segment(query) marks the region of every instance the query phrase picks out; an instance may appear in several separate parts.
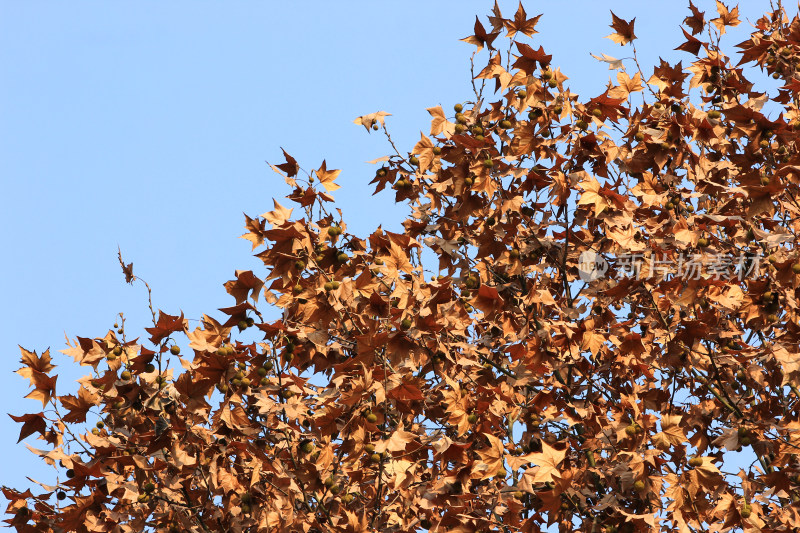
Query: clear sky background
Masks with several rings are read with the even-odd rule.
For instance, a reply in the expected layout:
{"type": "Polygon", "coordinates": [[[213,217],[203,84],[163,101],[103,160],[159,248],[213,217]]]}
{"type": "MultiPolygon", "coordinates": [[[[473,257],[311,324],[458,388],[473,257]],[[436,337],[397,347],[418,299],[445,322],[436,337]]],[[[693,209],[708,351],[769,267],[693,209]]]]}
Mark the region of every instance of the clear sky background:
{"type": "MultiPolygon", "coordinates": [[[[289,189],[264,161],[280,163],[282,146],[308,171],[327,159],[328,168],[342,169],[335,196],[351,231],[364,236],[380,225],[396,231],[407,210],[394,204],[391,192],[370,196],[375,167],[364,162],[392,152],[384,137],[351,123],[355,117],[382,109],[393,114],[386,121],[400,150],[409,150],[431,123],[425,108],[441,104],[445,109],[472,96],[468,63],[474,47],[458,40],[471,34],[476,14],[488,15],[492,1],[389,2],[119,1],[48,2],[0,0],[0,182],[3,199],[0,215],[0,411],[18,414],[41,411],[41,404],[25,398],[28,382],[17,375],[20,345],[40,353],[49,347],[59,370],[58,394],[74,393],[81,373],[61,351],[66,336],[103,337],[120,311],[126,313],[129,339],[148,325],[147,294],[141,285],[127,286],[116,259],[118,245],[136,274],[151,283],[155,308],[194,319],[234,303],[221,286],[240,268],[265,273],[243,238],[244,212],[253,217],[272,209],[272,196],[281,199],[289,189]]],[[[678,26],[688,13],[684,1],[650,2],[573,0],[568,2],[525,2],[529,17],[543,12],[533,44],[543,46],[570,79],[567,85],[585,101],[601,93],[613,72],[588,54],[630,57],[630,50],[602,37],[611,34],[609,9],[625,19],[636,17],[637,46],[647,78],[660,55],[671,62],[691,56],[672,50],[684,41],[678,26]]],[[[0,484],[25,489],[28,476],[50,484],[55,474],[17,442],[19,426],[0,413],[0,484]]],[[[743,41],[768,1],[749,0],[740,7],[743,24],[726,39],[730,45],[743,41]]],[[[501,1],[499,6],[508,17],[516,10],[517,1],[501,1]]],[[[714,1],[695,0],[699,7],[713,14],[714,1]]],[[[488,57],[484,50],[475,61],[481,67],[488,57]]],[[[25,441],[35,447],[41,444],[32,436],[25,441]]]]}

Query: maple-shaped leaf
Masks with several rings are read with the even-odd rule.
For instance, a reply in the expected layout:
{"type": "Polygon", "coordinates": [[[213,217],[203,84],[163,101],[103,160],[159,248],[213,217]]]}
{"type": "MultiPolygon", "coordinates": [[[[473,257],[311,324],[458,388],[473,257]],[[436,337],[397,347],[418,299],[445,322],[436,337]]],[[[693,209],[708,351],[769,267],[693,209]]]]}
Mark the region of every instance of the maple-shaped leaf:
{"type": "Polygon", "coordinates": [[[259,296],[264,284],[264,281],[255,276],[252,271],[235,270],[236,280],[230,280],[224,284],[225,290],[235,298],[237,305],[245,302],[252,291],[251,297],[254,302],[258,302],[259,296]]]}
{"type": "Polygon", "coordinates": [[[502,440],[489,433],[482,433],[489,441],[490,446],[477,451],[478,454],[483,464],[478,465],[483,472],[481,479],[486,479],[495,476],[497,472],[504,468],[504,457],[505,451],[502,440]]]}
{"type": "Polygon", "coordinates": [[[702,464],[695,467],[687,472],[688,482],[688,492],[693,496],[702,489],[717,488],[722,478],[722,476],[719,470],[713,463],[713,459],[708,457],[701,457],[702,464]]]}
{"type": "Polygon", "coordinates": [[[55,390],[58,376],[51,377],[38,371],[34,371],[31,376],[34,389],[25,398],[42,400],[43,407],[46,406],[55,390]]]}
{"type": "Polygon", "coordinates": [[[26,500],[33,497],[33,495],[30,490],[31,489],[27,489],[23,492],[20,492],[8,487],[4,485],[0,489],[2,492],[4,497],[11,502],[16,502],[22,500],[26,500]]]}
{"type": "Polygon", "coordinates": [[[703,43],[703,42],[691,35],[683,29],[682,30],[687,41],[674,49],[676,50],[686,51],[691,54],[697,56],[703,43]]]}
{"type": "Polygon", "coordinates": [[[341,187],[333,182],[338,176],[341,170],[328,170],[324,159],[320,168],[314,172],[322,185],[324,186],[326,190],[331,192],[340,188],[341,187]]]}
{"type": "Polygon", "coordinates": [[[493,50],[492,42],[496,39],[499,34],[499,31],[493,32],[488,34],[477,16],[474,27],[474,34],[460,40],[476,46],[478,51],[482,50],[484,45],[493,50]]]}
{"type": "Polygon", "coordinates": [[[430,138],[420,132],[421,138],[419,142],[412,148],[412,153],[418,155],[420,172],[425,172],[435,160],[435,156],[433,153],[433,149],[434,145],[430,138]]]}
{"type": "MultiPolygon", "coordinates": [[[[398,489],[402,486],[407,486],[414,479],[415,469],[416,464],[405,459],[393,459],[384,466],[385,473],[390,480],[388,485],[394,489],[398,489]]],[[[359,528],[358,531],[366,531],[366,528],[359,528]]],[[[459,528],[449,530],[455,532],[459,531],[459,528]]]]}
{"type": "Polygon", "coordinates": [[[150,340],[152,344],[156,345],[163,339],[175,332],[183,331],[188,323],[184,318],[182,312],[179,317],[170,315],[159,310],[159,315],[155,326],[150,328],[145,328],[145,331],[151,334],[150,340]]]}
{"type": "Polygon", "coordinates": [[[721,35],[726,32],[726,27],[729,26],[734,27],[739,25],[740,21],[738,17],[738,6],[730,9],[724,4],[720,0],[716,0],[716,6],[719,17],[712,19],[709,21],[715,25],[721,35]]]}
{"type": "Polygon", "coordinates": [[[127,283],[132,283],[135,279],[132,268],[132,262],[126,265],[123,260],[121,254],[121,250],[118,246],[118,260],[122,268],[124,276],[127,283]]]}
{"type": "Polygon", "coordinates": [[[94,394],[85,387],[81,387],[78,391],[78,396],[68,395],[60,396],[58,399],[62,405],[69,412],[62,418],[66,422],[75,422],[80,423],[86,421],[86,415],[91,408],[98,404],[100,400],[98,396],[94,394]]]}
{"type": "Polygon", "coordinates": [[[695,6],[691,0],[690,0],[689,5],[692,15],[688,16],[684,19],[684,23],[691,28],[693,36],[701,32],[703,28],[705,23],[704,16],[704,12],[699,11],[699,9],[695,6]]]}
{"type": "Polygon", "coordinates": [[[681,415],[670,415],[666,414],[662,416],[661,425],[662,431],[653,435],[652,439],[654,444],[661,449],[666,449],[672,446],[677,446],[687,441],[684,430],[680,427],[681,415]]]}
{"type": "Polygon", "coordinates": [[[537,51],[523,43],[515,43],[520,54],[512,65],[530,75],[534,74],[537,68],[537,64],[545,67],[550,64],[553,55],[547,55],[541,45],[537,51]]]}
{"type": "Polygon", "coordinates": [[[542,442],[542,451],[537,453],[531,453],[526,456],[535,466],[526,470],[524,476],[529,484],[540,483],[554,482],[556,478],[560,478],[561,474],[558,466],[564,459],[566,455],[566,450],[557,450],[545,442],[542,442]]]}
{"type": "Polygon", "coordinates": [[[621,72],[617,74],[619,86],[611,89],[608,92],[609,97],[617,99],[627,99],[632,92],[638,92],[643,90],[641,76],[641,75],[638,71],[633,78],[630,78],[626,72],[621,72]]]}
{"type": "Polygon", "coordinates": [[[290,217],[293,209],[282,206],[278,201],[273,198],[274,209],[261,215],[265,219],[274,227],[283,225],[290,217]]]}
{"type": "Polygon", "coordinates": [[[674,237],[676,240],[693,246],[696,245],[697,241],[700,236],[697,231],[692,230],[685,226],[681,227],[677,227],[677,223],[674,232],[674,237]]]}
{"type": "Polygon", "coordinates": [[[408,250],[399,245],[394,242],[392,242],[390,246],[390,255],[385,259],[387,266],[395,270],[407,272],[411,272],[413,268],[410,261],[408,250]]]}
{"type": "Polygon", "coordinates": [[[246,221],[245,228],[249,230],[247,233],[239,237],[251,241],[253,250],[262,244],[264,241],[266,230],[266,221],[258,218],[251,218],[245,214],[246,221]]]}
{"type": "Polygon", "coordinates": [[[106,355],[106,350],[95,340],[77,337],[74,347],[67,338],[67,345],[70,347],[59,352],[74,358],[74,360],[82,365],[87,365],[96,366],[100,361],[105,359],[106,355]]]}
{"type": "Polygon", "coordinates": [[[228,334],[230,328],[223,326],[216,320],[206,315],[203,315],[202,323],[203,327],[198,327],[193,331],[185,333],[190,340],[189,348],[199,351],[216,352],[228,334]]]}
{"type": "Polygon", "coordinates": [[[433,136],[443,133],[448,136],[452,135],[455,130],[455,125],[448,121],[441,106],[437,106],[426,109],[432,117],[430,134],[433,136]]]}
{"type": "Polygon", "coordinates": [[[183,372],[175,382],[175,391],[181,395],[181,402],[188,411],[196,413],[198,412],[207,413],[211,406],[205,401],[205,397],[215,384],[211,379],[206,378],[202,379],[198,379],[187,372],[183,372]]]}
{"type": "Polygon", "coordinates": [[[594,215],[598,216],[606,209],[610,206],[605,197],[600,194],[601,186],[599,182],[594,178],[587,175],[587,179],[579,183],[584,192],[581,195],[578,205],[590,205],[594,206],[594,215]]]}
{"type": "Polygon", "coordinates": [[[17,374],[29,380],[31,386],[34,386],[33,375],[36,372],[46,374],[56,366],[51,364],[51,359],[48,348],[40,357],[36,352],[32,352],[19,345],[22,356],[20,361],[24,366],[16,371],[17,374]]]}
{"type": "Polygon", "coordinates": [[[9,414],[9,415],[16,423],[23,423],[17,443],[21,441],[32,434],[37,432],[44,435],[47,430],[47,424],[42,412],[34,414],[28,414],[17,416],[9,414]]]}
{"type": "Polygon", "coordinates": [[[382,440],[375,445],[375,451],[378,453],[383,453],[387,451],[392,452],[401,452],[405,450],[408,444],[414,441],[417,435],[413,433],[404,430],[401,425],[397,430],[394,431],[388,439],[382,440]]]}
{"type": "Polygon", "coordinates": [[[616,227],[607,231],[607,237],[612,241],[618,244],[621,250],[636,251],[643,250],[647,247],[644,244],[637,241],[636,236],[638,230],[632,225],[630,225],[623,227],[616,227]]]}
{"type": "Polygon", "coordinates": [[[286,173],[288,177],[292,177],[296,176],[299,170],[299,165],[295,159],[291,156],[282,148],[281,149],[286,160],[285,163],[275,166],[286,173]]]}
{"type": "Polygon", "coordinates": [[[418,400],[423,400],[424,397],[419,387],[412,383],[405,383],[405,382],[386,392],[387,396],[401,401],[418,400]]]}
{"type": "MultiPolygon", "coordinates": [[[[495,79],[496,83],[502,90],[506,90],[513,78],[511,74],[505,69],[501,63],[501,58],[499,54],[495,54],[490,60],[487,65],[476,77],[476,79],[495,79]]],[[[535,60],[530,66],[535,70],[536,66],[535,60]]]]}
{"type": "Polygon", "coordinates": [[[612,16],[612,23],[610,26],[615,32],[605,37],[616,43],[623,45],[627,44],[635,39],[634,28],[635,18],[629,22],[615,15],[612,10],[611,14],[612,16]]]}
{"type": "Polygon", "coordinates": [[[675,66],[669,64],[662,59],[660,65],[654,68],[654,73],[647,83],[657,86],[662,93],[678,98],[684,97],[683,88],[683,80],[689,75],[683,71],[682,62],[678,62],[675,66]]]}
{"type": "Polygon", "coordinates": [[[496,0],[495,1],[491,14],[487,17],[489,21],[492,26],[492,31],[497,31],[503,28],[506,21],[503,17],[499,6],[496,0]]]}
{"type": "Polygon", "coordinates": [[[594,333],[590,329],[584,332],[581,343],[581,348],[590,351],[594,356],[598,353],[606,341],[605,337],[601,334],[594,333]]]}
{"type": "Polygon", "coordinates": [[[471,305],[479,309],[488,315],[497,310],[502,308],[504,302],[497,289],[497,288],[482,284],[479,288],[476,295],[470,300],[471,305]]]}
{"type": "Polygon", "coordinates": [[[363,125],[369,132],[375,124],[379,124],[384,127],[385,125],[384,117],[392,115],[384,111],[380,111],[357,117],[353,122],[356,124],[363,125]]]}
{"type": "Polygon", "coordinates": [[[237,430],[247,434],[257,433],[258,432],[252,429],[252,423],[244,409],[239,405],[226,404],[222,410],[215,413],[215,414],[219,415],[219,420],[227,426],[228,428],[237,430]]]}
{"type": "Polygon", "coordinates": [[[522,33],[530,37],[537,33],[535,27],[542,15],[529,19],[521,2],[520,2],[513,21],[505,21],[505,27],[507,31],[507,36],[512,39],[517,32],[522,33]]]}

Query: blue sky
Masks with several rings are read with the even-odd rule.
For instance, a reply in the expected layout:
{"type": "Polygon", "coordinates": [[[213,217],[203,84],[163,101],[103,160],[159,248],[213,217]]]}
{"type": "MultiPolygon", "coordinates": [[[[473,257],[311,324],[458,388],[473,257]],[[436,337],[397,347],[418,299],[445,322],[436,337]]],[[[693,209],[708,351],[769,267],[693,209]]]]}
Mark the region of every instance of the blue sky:
{"type": "MultiPolygon", "coordinates": [[[[386,192],[373,197],[368,184],[376,168],[364,162],[391,153],[386,139],[351,123],[356,116],[384,109],[393,115],[386,120],[400,150],[409,150],[431,123],[425,108],[440,104],[446,109],[471,96],[469,60],[474,47],[458,40],[472,33],[475,14],[487,15],[493,2],[204,2],[21,2],[1,0],[0,9],[0,175],[5,202],[0,212],[0,244],[5,252],[0,271],[0,405],[11,414],[40,411],[41,405],[21,398],[28,392],[26,381],[12,373],[19,367],[19,345],[40,352],[50,347],[59,371],[58,394],[74,392],[80,373],[62,353],[65,336],[103,336],[119,312],[126,313],[129,334],[149,325],[146,293],[142,287],[126,285],[116,259],[118,245],[137,275],[151,283],[155,307],[195,319],[233,303],[222,287],[238,268],[264,273],[243,238],[243,212],[253,217],[272,209],[272,199],[289,191],[264,161],[281,162],[282,146],[308,171],[327,159],[328,167],[342,169],[335,196],[351,231],[365,235],[379,224],[397,230],[405,212],[386,192]]],[[[529,16],[543,12],[533,44],[543,46],[570,79],[569,86],[586,100],[602,92],[612,72],[588,54],[628,57],[631,51],[603,38],[610,33],[610,9],[625,19],[636,17],[637,48],[647,76],[660,55],[671,62],[690,56],[672,50],[682,42],[679,24],[688,12],[682,2],[658,3],[581,1],[525,3],[529,16]]],[[[3,414],[0,418],[0,452],[5,459],[0,484],[27,487],[26,474],[49,484],[55,477],[16,441],[19,427],[3,414]]],[[[727,42],[740,43],[768,1],[751,1],[740,7],[743,23],[727,42]]],[[[507,16],[516,11],[516,1],[498,2],[507,16]]],[[[699,0],[696,5],[713,13],[714,2],[699,0]]],[[[485,50],[475,61],[480,66],[487,58],[485,50]]]]}

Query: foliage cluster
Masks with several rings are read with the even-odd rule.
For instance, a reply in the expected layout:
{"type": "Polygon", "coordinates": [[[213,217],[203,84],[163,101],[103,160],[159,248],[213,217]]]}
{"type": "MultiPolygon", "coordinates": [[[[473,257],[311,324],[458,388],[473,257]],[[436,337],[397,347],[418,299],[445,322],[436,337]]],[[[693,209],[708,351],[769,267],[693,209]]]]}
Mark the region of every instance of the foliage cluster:
{"type": "MultiPolygon", "coordinates": [[[[489,52],[486,66],[473,72],[474,97],[450,110],[431,107],[431,128],[408,153],[394,147],[382,111],[357,118],[368,131],[383,131],[395,153],[378,161],[373,185],[410,206],[401,234],[379,228],[364,239],[350,233],[342,213],[331,207],[339,171],[322,167],[307,174],[290,155],[273,167],[287,182],[292,210],[275,201],[274,210],[246,221],[246,234],[267,272],[238,271],[224,286],[236,303],[192,328],[184,317],[155,312],[145,339],[131,338],[123,320],[101,338],[77,338],[64,352],[89,370],[75,394],[58,394],[50,356],[22,349],[21,376],[29,380],[42,411],[12,417],[22,424],[20,439],[37,433],[49,449],[32,451],[58,470],[57,482],[36,493],[2,488],[9,503],[6,523],[22,532],[255,531],[535,532],[556,523],[561,531],[727,530],[790,531],[800,528],[799,394],[800,344],[798,317],[800,257],[794,243],[799,228],[800,22],[778,6],[757,21],[750,38],[726,54],[719,38],[738,21],[737,10],[719,2],[713,16],[690,4],[680,48],[692,58],[687,67],[662,61],[647,77],[636,58],[634,24],[612,14],[612,40],[632,50],[632,64],[604,56],[618,80],[590,100],[572,93],[550,54],[529,44],[539,17],[529,18],[522,6],[508,19],[495,7],[485,25],[476,19],[474,34],[463,40],[489,52]],[[748,275],[663,275],[647,260],[639,276],[625,276],[619,258],[628,252],[676,265],[681,257],[745,256],[748,275]],[[744,76],[761,71],[784,83],[772,98],[744,76]],[[604,276],[585,279],[582,263],[588,252],[608,263],[604,276]],[[757,461],[732,472],[731,456],[746,448],[757,461]],[[281,311],[279,320],[264,320],[258,300],[281,311]]],[[[128,282],[139,280],[119,256],[128,282]]]]}

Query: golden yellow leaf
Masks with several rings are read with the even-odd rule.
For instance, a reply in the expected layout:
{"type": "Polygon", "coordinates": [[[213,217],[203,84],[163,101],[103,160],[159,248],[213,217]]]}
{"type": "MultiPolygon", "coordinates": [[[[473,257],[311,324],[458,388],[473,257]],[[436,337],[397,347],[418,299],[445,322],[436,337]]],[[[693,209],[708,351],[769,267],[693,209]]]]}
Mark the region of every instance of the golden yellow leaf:
{"type": "Polygon", "coordinates": [[[619,86],[612,88],[609,92],[609,97],[616,98],[626,99],[634,92],[638,92],[643,90],[641,76],[641,74],[637,72],[633,78],[630,78],[627,73],[623,72],[616,74],[619,86]]]}
{"type": "Polygon", "coordinates": [[[290,217],[293,209],[283,207],[277,200],[273,199],[274,209],[261,215],[264,218],[274,227],[283,225],[290,217]]]}
{"type": "Polygon", "coordinates": [[[326,161],[323,162],[319,170],[314,171],[321,184],[324,186],[327,191],[331,192],[340,188],[341,187],[333,182],[338,176],[341,170],[327,170],[326,161]]]}

